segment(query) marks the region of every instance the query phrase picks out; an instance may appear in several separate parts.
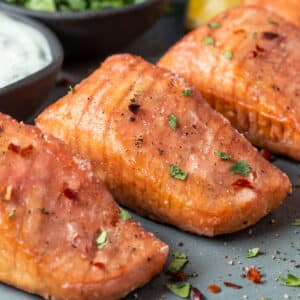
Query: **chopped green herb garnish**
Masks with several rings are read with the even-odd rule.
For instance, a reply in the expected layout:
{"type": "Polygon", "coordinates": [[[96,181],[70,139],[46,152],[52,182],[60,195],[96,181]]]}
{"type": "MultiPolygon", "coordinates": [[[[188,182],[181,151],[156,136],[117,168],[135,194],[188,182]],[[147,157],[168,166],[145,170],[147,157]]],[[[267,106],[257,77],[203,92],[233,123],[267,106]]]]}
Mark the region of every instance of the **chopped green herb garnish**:
{"type": "Polygon", "coordinates": [[[103,229],[100,235],[97,237],[96,242],[98,249],[102,249],[107,245],[108,241],[108,233],[106,229],[103,229]]]}
{"type": "Polygon", "coordinates": [[[69,88],[68,93],[73,94],[75,93],[75,88],[70,85],[69,88]]]}
{"type": "Polygon", "coordinates": [[[8,219],[12,219],[14,216],[16,209],[11,209],[8,214],[8,219]]]}
{"type": "Polygon", "coordinates": [[[189,88],[187,88],[183,90],[181,95],[186,97],[191,95],[192,94],[192,90],[189,88]]]}
{"type": "Polygon", "coordinates": [[[191,287],[189,283],[187,282],[181,282],[183,283],[179,283],[167,284],[167,288],[175,295],[182,298],[188,298],[188,295],[189,297],[191,287]]]}
{"type": "Polygon", "coordinates": [[[254,38],[252,39],[257,39],[258,37],[258,33],[257,32],[253,32],[252,37],[254,38]]]}
{"type": "Polygon", "coordinates": [[[214,39],[211,37],[206,36],[203,41],[205,41],[203,42],[207,45],[214,44],[214,39]]]}
{"type": "Polygon", "coordinates": [[[230,168],[230,172],[231,171],[236,174],[245,175],[251,172],[252,170],[248,163],[245,161],[243,160],[235,162],[230,168]]]}
{"type": "Polygon", "coordinates": [[[136,92],[138,94],[143,93],[144,92],[144,88],[142,87],[141,87],[137,89],[136,92]]]}
{"type": "Polygon", "coordinates": [[[184,254],[179,252],[175,252],[174,254],[173,252],[173,260],[168,267],[168,271],[172,273],[176,273],[183,269],[183,268],[188,262],[188,257],[184,254]]]}
{"type": "Polygon", "coordinates": [[[287,286],[292,287],[300,287],[300,278],[295,276],[291,274],[290,275],[289,273],[287,278],[281,277],[279,278],[281,281],[282,282],[287,286]]]}
{"type": "Polygon", "coordinates": [[[246,253],[245,258],[252,258],[256,257],[259,253],[260,252],[260,248],[251,248],[253,249],[249,249],[247,255],[246,253]]]}
{"type": "Polygon", "coordinates": [[[130,220],[132,217],[130,213],[126,210],[121,207],[119,207],[120,211],[120,215],[119,213],[120,220],[121,219],[125,221],[130,220]]]}
{"type": "Polygon", "coordinates": [[[214,29],[215,29],[220,27],[220,23],[216,22],[212,22],[207,25],[211,28],[214,29]]]}
{"type": "Polygon", "coordinates": [[[170,176],[176,178],[176,179],[184,181],[187,177],[188,175],[189,174],[183,171],[179,168],[176,166],[171,164],[169,168],[169,172],[170,176]]]}
{"type": "Polygon", "coordinates": [[[40,208],[41,213],[45,215],[49,215],[49,212],[44,208],[40,208]]]}
{"type": "Polygon", "coordinates": [[[53,12],[58,11],[76,11],[93,10],[97,10],[121,7],[130,4],[135,4],[140,3],[146,0],[6,0],[6,2],[15,4],[23,6],[29,9],[41,11],[53,12]]]}
{"type": "Polygon", "coordinates": [[[218,149],[216,149],[215,152],[215,154],[219,156],[221,159],[222,160],[226,161],[230,161],[231,159],[231,157],[218,149]]]}
{"type": "Polygon", "coordinates": [[[294,220],[291,224],[293,226],[300,226],[300,218],[298,218],[294,220]]]}
{"type": "Polygon", "coordinates": [[[277,21],[270,19],[268,19],[268,23],[275,26],[279,26],[279,23],[277,21]]]}
{"type": "Polygon", "coordinates": [[[170,114],[168,117],[168,121],[170,126],[173,130],[176,130],[177,126],[177,122],[178,122],[177,118],[174,114],[170,114]]]}
{"type": "Polygon", "coordinates": [[[233,54],[232,51],[228,50],[227,50],[225,51],[224,51],[223,55],[225,55],[223,56],[229,60],[231,60],[233,58],[233,54]]]}

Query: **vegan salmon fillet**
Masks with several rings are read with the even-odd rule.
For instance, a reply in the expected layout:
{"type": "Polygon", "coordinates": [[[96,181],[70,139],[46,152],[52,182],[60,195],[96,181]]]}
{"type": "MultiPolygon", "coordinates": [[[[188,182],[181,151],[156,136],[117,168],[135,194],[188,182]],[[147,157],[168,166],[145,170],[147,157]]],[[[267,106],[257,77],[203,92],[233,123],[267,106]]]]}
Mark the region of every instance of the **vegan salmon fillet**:
{"type": "Polygon", "coordinates": [[[172,224],[182,229],[209,236],[237,231],[254,223],[280,204],[290,189],[290,183],[288,177],[264,159],[259,154],[245,138],[232,128],[229,122],[218,113],[211,109],[201,95],[182,78],[134,56],[125,54],[113,56],[107,59],[99,69],[75,87],[74,91],[46,109],[37,119],[36,124],[45,132],[50,133],[63,140],[81,154],[90,159],[98,175],[121,203],[135,210],[139,213],[162,222],[172,224]]]}
{"type": "Polygon", "coordinates": [[[278,16],[262,8],[254,7],[240,7],[222,13],[206,25],[200,27],[186,36],[174,46],[161,58],[158,65],[168,69],[183,76],[201,92],[213,108],[220,112],[255,145],[266,148],[275,153],[287,155],[296,160],[300,160],[300,31],[297,27],[278,16]]]}
{"type": "Polygon", "coordinates": [[[89,162],[73,154],[67,145],[31,126],[20,124],[7,116],[0,114],[0,259],[0,281],[53,300],[108,300],[119,299],[146,282],[161,271],[168,252],[168,246],[143,229],[132,220],[125,220],[119,217],[120,209],[102,183],[94,176],[89,162]]]}

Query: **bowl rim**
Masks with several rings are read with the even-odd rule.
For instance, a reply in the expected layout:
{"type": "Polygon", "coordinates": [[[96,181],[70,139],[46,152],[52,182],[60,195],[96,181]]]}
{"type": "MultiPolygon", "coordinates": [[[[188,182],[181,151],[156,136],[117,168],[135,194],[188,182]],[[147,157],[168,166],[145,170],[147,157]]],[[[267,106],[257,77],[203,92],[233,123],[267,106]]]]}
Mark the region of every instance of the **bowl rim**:
{"type": "Polygon", "coordinates": [[[41,69],[2,88],[0,88],[0,97],[16,89],[20,89],[42,79],[42,78],[60,68],[63,62],[64,54],[62,46],[58,39],[53,32],[44,25],[37,21],[31,19],[25,16],[10,12],[4,11],[0,11],[0,12],[14,19],[27,25],[40,32],[46,39],[51,52],[51,61],[46,66],[41,69]]]}
{"type": "Polygon", "coordinates": [[[34,10],[28,9],[22,6],[17,5],[8,3],[3,0],[0,0],[0,7],[10,12],[14,12],[20,14],[21,14],[35,18],[45,18],[51,20],[64,19],[62,20],[82,19],[86,19],[94,17],[107,17],[124,13],[131,11],[137,11],[135,10],[145,9],[150,6],[160,2],[164,3],[166,0],[145,0],[144,2],[132,4],[128,4],[121,7],[98,10],[71,11],[61,12],[62,11],[56,12],[50,12],[34,10]]]}

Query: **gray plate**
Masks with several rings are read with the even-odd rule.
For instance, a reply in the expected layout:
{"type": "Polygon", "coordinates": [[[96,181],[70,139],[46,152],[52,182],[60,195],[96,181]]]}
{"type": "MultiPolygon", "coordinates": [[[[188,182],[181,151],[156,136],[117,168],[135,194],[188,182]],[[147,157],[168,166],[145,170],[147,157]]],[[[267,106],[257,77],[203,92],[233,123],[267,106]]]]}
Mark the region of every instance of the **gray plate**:
{"type": "MultiPolygon", "coordinates": [[[[198,277],[188,279],[193,285],[200,289],[207,299],[233,300],[240,299],[258,300],[262,297],[269,298],[273,300],[289,299],[300,299],[300,288],[292,288],[286,287],[276,280],[280,276],[285,276],[290,272],[300,277],[300,268],[296,268],[300,263],[300,227],[294,227],[289,224],[297,217],[300,218],[300,205],[296,203],[300,200],[300,190],[295,187],[292,195],[288,196],[283,205],[252,228],[252,235],[249,229],[239,233],[211,239],[188,234],[174,228],[149,221],[135,215],[136,219],[140,221],[145,228],[153,232],[160,238],[169,244],[171,251],[180,251],[185,253],[189,256],[190,262],[185,269],[187,275],[196,272],[198,277]],[[263,275],[264,283],[259,285],[253,283],[241,277],[244,268],[252,265],[260,267],[263,275]],[[252,247],[260,247],[263,254],[253,259],[244,259],[244,254],[252,247]],[[221,293],[216,295],[207,291],[207,286],[213,283],[219,285],[222,289],[221,293]],[[229,281],[244,286],[241,290],[231,289],[223,286],[223,281],[229,281]],[[271,224],[274,219],[276,224],[271,224]],[[183,246],[178,245],[183,242],[183,246]]],[[[183,1],[178,0],[173,14],[165,17],[150,31],[124,51],[138,54],[151,61],[155,61],[168,47],[183,35],[182,17],[183,1]],[[177,13],[176,7],[181,9],[181,14],[177,13]]],[[[126,300],[132,299],[155,300],[163,299],[167,300],[178,299],[167,291],[165,285],[168,279],[167,274],[163,273],[143,288],[129,295],[126,300]]],[[[99,60],[66,66],[61,76],[70,78],[73,82],[77,82],[98,66],[100,59],[99,60]]],[[[276,159],[275,164],[289,175],[294,185],[300,185],[300,169],[297,163],[282,159],[276,159]]],[[[23,293],[15,289],[2,285],[0,289],[0,300],[32,300],[40,298],[23,293]]],[[[53,100],[67,92],[67,87],[57,87],[49,98],[53,100]]],[[[51,101],[49,100],[44,106],[48,105],[51,101]]]]}

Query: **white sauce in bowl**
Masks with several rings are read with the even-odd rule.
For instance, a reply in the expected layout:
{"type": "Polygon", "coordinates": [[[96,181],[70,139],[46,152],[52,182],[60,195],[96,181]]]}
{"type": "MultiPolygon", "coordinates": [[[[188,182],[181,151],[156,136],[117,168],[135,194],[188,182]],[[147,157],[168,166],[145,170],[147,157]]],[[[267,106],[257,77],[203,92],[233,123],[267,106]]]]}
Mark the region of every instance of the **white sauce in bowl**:
{"type": "Polygon", "coordinates": [[[28,25],[18,21],[4,14],[0,13],[0,89],[40,70],[49,64],[52,58],[50,47],[46,39],[39,31],[28,25]]]}

